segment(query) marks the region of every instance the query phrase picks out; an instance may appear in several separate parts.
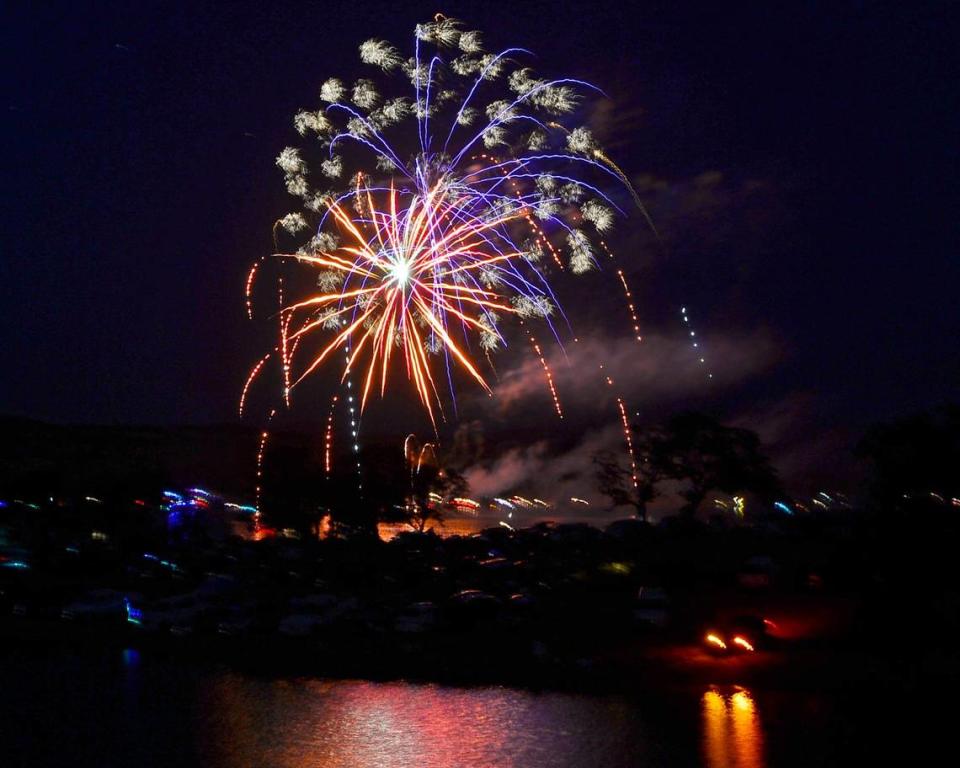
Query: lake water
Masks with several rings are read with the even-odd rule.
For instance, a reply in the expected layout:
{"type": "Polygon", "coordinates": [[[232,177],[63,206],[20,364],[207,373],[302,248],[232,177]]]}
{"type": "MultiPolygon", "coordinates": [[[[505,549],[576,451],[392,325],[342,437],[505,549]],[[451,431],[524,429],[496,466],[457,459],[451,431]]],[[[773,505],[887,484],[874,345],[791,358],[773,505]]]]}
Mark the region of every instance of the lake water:
{"type": "Polygon", "coordinates": [[[855,693],[835,701],[818,694],[755,691],[735,686],[685,688],[623,696],[541,693],[496,687],[456,688],[424,684],[260,677],[215,664],[186,661],[153,650],[17,648],[4,650],[0,668],[0,766],[205,766],[211,768],[297,767],[336,768],[446,768],[484,766],[507,768],[666,766],[703,765],[718,768],[833,765],[883,754],[902,736],[901,703],[855,693]]]}

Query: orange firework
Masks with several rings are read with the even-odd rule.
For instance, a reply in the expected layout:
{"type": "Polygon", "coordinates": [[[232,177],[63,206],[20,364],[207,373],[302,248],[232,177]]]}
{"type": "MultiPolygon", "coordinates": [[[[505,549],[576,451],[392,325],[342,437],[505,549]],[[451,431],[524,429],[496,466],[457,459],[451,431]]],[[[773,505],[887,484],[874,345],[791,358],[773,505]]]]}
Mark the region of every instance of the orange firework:
{"type": "Polygon", "coordinates": [[[336,274],[340,283],[337,290],[322,292],[281,308],[281,345],[285,377],[293,368],[293,344],[313,332],[334,326],[337,331],[287,384],[285,392],[297,385],[341,347],[352,346],[342,377],[366,360],[360,402],[362,411],[376,382],[382,397],[385,391],[391,360],[399,347],[407,374],[433,421],[433,405],[440,402],[428,352],[444,349],[487,391],[489,387],[450,326],[455,324],[464,338],[494,334],[488,318],[494,312],[516,313],[518,309],[489,287],[491,270],[521,256],[518,251],[503,247],[502,228],[522,214],[522,207],[505,208],[497,215],[481,219],[471,211],[472,196],[456,194],[456,187],[439,182],[423,197],[415,195],[405,204],[392,185],[387,193],[385,211],[374,205],[374,192],[364,191],[364,217],[351,216],[338,201],[328,200],[329,212],[348,242],[339,249],[294,257],[299,261],[336,274]]]}

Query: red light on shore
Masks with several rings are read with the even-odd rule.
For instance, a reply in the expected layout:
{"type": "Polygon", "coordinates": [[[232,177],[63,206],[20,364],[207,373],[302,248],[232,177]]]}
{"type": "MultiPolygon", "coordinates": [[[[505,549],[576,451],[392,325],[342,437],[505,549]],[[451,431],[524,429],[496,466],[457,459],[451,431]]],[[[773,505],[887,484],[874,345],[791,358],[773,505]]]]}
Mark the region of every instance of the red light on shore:
{"type": "Polygon", "coordinates": [[[733,640],[733,643],[747,651],[752,652],[755,650],[752,644],[744,638],[740,636],[736,636],[733,640]]]}
{"type": "Polygon", "coordinates": [[[712,633],[706,634],[705,640],[708,644],[722,650],[726,650],[727,646],[725,642],[717,635],[712,633]]]}

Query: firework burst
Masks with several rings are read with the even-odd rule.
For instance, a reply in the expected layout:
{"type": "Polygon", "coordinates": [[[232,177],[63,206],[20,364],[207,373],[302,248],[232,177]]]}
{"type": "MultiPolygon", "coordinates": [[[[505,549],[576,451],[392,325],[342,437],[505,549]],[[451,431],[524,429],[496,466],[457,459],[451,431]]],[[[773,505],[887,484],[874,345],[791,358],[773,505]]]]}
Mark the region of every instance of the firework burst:
{"type": "MultiPolygon", "coordinates": [[[[285,396],[321,367],[342,359],[341,381],[356,373],[360,411],[373,394],[385,395],[391,370],[403,369],[435,427],[448,396],[455,405],[454,369],[489,392],[483,361],[507,342],[502,328],[509,319],[542,321],[559,342],[555,319],[565,317],[549,280],[559,272],[582,274],[598,267],[595,239],[612,227],[619,207],[612,198],[630,185],[585,126],[564,126],[559,120],[572,117],[596,87],[572,78],[542,79],[522,63],[529,52],[514,47],[498,53],[485,52],[479,32],[464,30],[461,22],[438,15],[433,21],[416,26],[411,57],[387,41],[371,39],[359,45],[360,58],[370,73],[352,83],[333,77],[319,87],[322,106],[297,112],[293,127],[312,144],[305,150],[287,146],[276,159],[289,193],[299,199],[302,209],[279,218],[274,229],[290,237],[309,236],[299,249],[276,255],[316,271],[314,292],[280,301],[278,345],[256,364],[244,388],[244,397],[270,357],[280,358],[285,396]]],[[[545,368],[557,413],[563,413],[541,347],[525,330],[545,368]]],[[[258,269],[253,269],[247,282],[248,309],[258,269]]]]}

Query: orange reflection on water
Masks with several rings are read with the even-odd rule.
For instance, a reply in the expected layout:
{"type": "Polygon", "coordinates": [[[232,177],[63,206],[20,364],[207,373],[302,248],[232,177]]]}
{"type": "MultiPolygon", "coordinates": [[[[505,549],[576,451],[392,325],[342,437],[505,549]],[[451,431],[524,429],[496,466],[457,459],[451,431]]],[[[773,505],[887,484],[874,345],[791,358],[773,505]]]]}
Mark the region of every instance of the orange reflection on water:
{"type": "Polygon", "coordinates": [[[712,687],[702,695],[703,743],[706,765],[712,768],[762,768],[765,764],[763,749],[763,732],[754,700],[746,689],[736,687],[724,695],[718,688],[712,687]]]}

